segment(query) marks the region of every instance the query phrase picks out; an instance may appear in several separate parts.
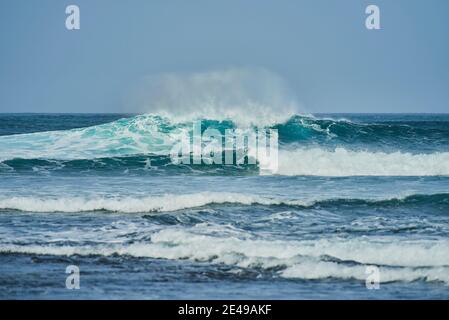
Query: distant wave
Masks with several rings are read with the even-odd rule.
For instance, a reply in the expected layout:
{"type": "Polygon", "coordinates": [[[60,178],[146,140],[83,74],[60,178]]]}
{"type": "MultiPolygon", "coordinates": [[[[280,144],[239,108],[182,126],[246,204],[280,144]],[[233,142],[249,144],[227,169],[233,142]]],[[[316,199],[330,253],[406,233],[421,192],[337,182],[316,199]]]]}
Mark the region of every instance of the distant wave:
{"type": "Polygon", "coordinates": [[[449,193],[425,195],[416,194],[399,198],[377,199],[355,199],[347,198],[295,200],[276,198],[271,198],[260,196],[237,193],[202,192],[189,194],[169,194],[157,196],[134,198],[130,197],[118,198],[100,198],[67,197],[53,198],[27,197],[13,197],[0,199],[0,210],[15,210],[33,212],[88,212],[97,211],[131,213],[163,212],[176,211],[191,208],[197,208],[209,205],[222,204],[278,206],[282,205],[307,209],[318,208],[338,208],[344,206],[358,206],[381,207],[406,206],[410,205],[419,206],[429,205],[449,208],[449,193]]]}
{"type": "Polygon", "coordinates": [[[95,243],[79,245],[37,244],[18,245],[14,244],[0,244],[0,253],[15,253],[66,256],[77,255],[97,255],[101,256],[120,255],[164,259],[187,259],[229,265],[244,268],[258,268],[274,270],[280,277],[306,279],[324,279],[328,278],[366,280],[365,268],[369,265],[380,266],[380,282],[404,282],[421,281],[449,283],[449,242],[445,240],[414,240],[402,241],[396,238],[334,239],[323,239],[298,241],[251,239],[230,236],[225,237],[200,234],[186,230],[171,228],[154,232],[148,242],[120,243],[95,243]]]}

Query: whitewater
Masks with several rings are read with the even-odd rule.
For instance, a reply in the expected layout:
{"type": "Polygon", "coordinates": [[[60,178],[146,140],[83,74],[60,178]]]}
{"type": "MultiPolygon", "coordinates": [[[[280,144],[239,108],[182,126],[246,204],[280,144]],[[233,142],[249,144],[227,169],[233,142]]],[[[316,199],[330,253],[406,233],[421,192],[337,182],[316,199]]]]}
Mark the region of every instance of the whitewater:
{"type": "MultiPolygon", "coordinates": [[[[90,115],[0,115],[0,297],[39,298],[115,298],[125,296],[135,298],[341,298],[386,299],[421,298],[448,299],[449,278],[449,119],[448,115],[420,114],[327,114],[313,115],[299,113],[283,95],[267,95],[266,99],[250,100],[242,107],[221,112],[223,105],[231,106],[240,101],[240,94],[216,104],[211,95],[220,96],[219,86],[210,88],[211,96],[198,102],[193,92],[214,77],[189,79],[190,87],[177,93],[188,104],[184,114],[174,98],[152,96],[159,106],[140,114],[90,115]],[[276,172],[261,170],[259,165],[172,164],[169,154],[173,145],[190,135],[193,121],[201,120],[204,129],[212,128],[224,133],[228,128],[247,132],[260,128],[277,129],[279,141],[279,165],[276,172]],[[80,266],[83,290],[75,293],[64,288],[67,265],[80,266]],[[375,266],[380,272],[380,290],[368,290],[366,286],[367,268],[375,266]],[[195,114],[193,106],[199,103],[201,107],[195,114]],[[163,108],[171,102],[174,108],[163,108]]],[[[155,80],[157,89],[181,80],[168,77],[155,80]]],[[[274,79],[265,85],[276,86],[274,79]]]]}
{"type": "MultiPolygon", "coordinates": [[[[442,136],[446,135],[444,127],[425,130],[421,128],[411,128],[401,123],[377,124],[365,126],[345,120],[318,120],[313,117],[301,116],[293,116],[284,123],[274,124],[268,128],[276,128],[280,133],[279,170],[273,173],[284,175],[347,176],[440,176],[449,175],[449,153],[445,148],[440,148],[442,136]],[[420,145],[422,139],[434,138],[435,150],[422,152],[413,151],[398,143],[395,150],[390,150],[390,145],[406,138],[408,144],[415,142],[420,145]],[[368,130],[385,142],[388,150],[380,150],[375,137],[370,137],[375,143],[365,143],[366,134],[368,130]]],[[[53,161],[90,160],[136,156],[146,156],[150,159],[155,156],[169,156],[173,146],[190,134],[193,122],[178,122],[156,115],[139,115],[130,118],[120,119],[110,123],[84,128],[67,130],[0,136],[0,162],[7,165],[9,161],[16,159],[32,159],[53,161]]],[[[202,119],[204,128],[212,127],[222,131],[239,126],[229,120],[202,119]]],[[[271,174],[265,170],[263,174],[271,174]]]]}

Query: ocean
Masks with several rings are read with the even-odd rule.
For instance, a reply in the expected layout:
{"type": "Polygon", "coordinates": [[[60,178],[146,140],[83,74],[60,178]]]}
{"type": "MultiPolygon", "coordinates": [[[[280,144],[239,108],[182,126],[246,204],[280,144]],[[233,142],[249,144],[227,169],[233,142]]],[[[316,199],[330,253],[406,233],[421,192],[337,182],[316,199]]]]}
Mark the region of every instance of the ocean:
{"type": "MultiPolygon", "coordinates": [[[[260,170],[259,165],[173,164],[168,156],[173,144],[191,128],[192,123],[149,114],[0,114],[0,299],[401,299],[449,299],[449,114],[330,114],[296,115],[282,122],[267,125],[279,132],[278,170],[272,173],[260,170]],[[79,269],[79,289],[67,289],[68,265],[79,269]]],[[[240,121],[203,119],[203,126],[223,131],[241,127],[240,121]]]]}

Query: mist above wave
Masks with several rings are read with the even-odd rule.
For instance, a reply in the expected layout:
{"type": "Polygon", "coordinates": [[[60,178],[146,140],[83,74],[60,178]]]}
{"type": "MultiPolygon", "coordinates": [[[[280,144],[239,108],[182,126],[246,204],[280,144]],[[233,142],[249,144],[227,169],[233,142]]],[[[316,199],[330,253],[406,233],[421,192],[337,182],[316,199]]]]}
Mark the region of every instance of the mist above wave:
{"type": "Polygon", "coordinates": [[[147,77],[135,91],[130,99],[132,103],[140,112],[156,114],[167,117],[173,121],[179,123],[202,119],[208,119],[221,121],[229,120],[240,126],[267,126],[285,122],[299,111],[299,107],[293,96],[289,91],[285,82],[277,75],[264,69],[248,68],[231,68],[229,69],[195,73],[167,73],[147,77]]]}

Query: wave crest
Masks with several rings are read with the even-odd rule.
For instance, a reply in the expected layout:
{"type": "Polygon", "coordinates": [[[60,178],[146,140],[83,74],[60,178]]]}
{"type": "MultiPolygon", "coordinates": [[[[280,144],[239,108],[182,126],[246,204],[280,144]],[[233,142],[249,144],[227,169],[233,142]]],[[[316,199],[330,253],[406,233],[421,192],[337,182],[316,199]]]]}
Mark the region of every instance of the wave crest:
{"type": "MultiPolygon", "coordinates": [[[[279,169],[276,173],[282,175],[347,176],[449,176],[449,152],[437,151],[428,152],[419,146],[426,141],[433,141],[439,146],[447,135],[447,129],[430,129],[429,134],[416,135],[406,141],[415,147],[412,152],[404,151],[405,145],[400,140],[395,149],[388,148],[384,149],[372,148],[371,142],[377,140],[380,144],[386,136],[392,144],[395,140],[395,131],[407,132],[412,129],[402,125],[362,125],[343,120],[321,120],[296,116],[285,123],[274,126],[279,130],[279,169]],[[378,126],[382,127],[380,136],[375,137],[375,130],[378,126]],[[366,137],[372,140],[366,143],[366,137]],[[431,139],[433,135],[440,138],[431,139]],[[349,143],[346,137],[351,137],[349,143]]],[[[95,163],[85,164],[94,169],[103,167],[102,163],[111,164],[115,169],[122,164],[125,172],[129,165],[134,168],[147,166],[147,159],[137,158],[143,156],[169,156],[172,146],[191,133],[192,122],[176,123],[169,119],[154,115],[140,115],[134,117],[121,119],[113,122],[86,128],[5,136],[0,136],[0,170],[4,171],[29,165],[34,166],[32,162],[10,161],[15,159],[56,160],[98,160],[99,166],[95,163]],[[136,161],[123,158],[135,156],[136,161]]],[[[223,122],[204,120],[206,126],[217,128],[222,131],[236,126],[233,122],[223,122]]],[[[77,168],[80,163],[70,163],[71,168],[77,168]]],[[[261,174],[271,174],[265,171],[261,174]]],[[[405,139],[406,135],[398,140],[405,139]]]]}
{"type": "Polygon", "coordinates": [[[341,198],[296,200],[277,198],[272,198],[261,196],[237,193],[205,192],[189,194],[170,194],[138,198],[125,197],[121,198],[98,198],[66,197],[51,199],[32,197],[13,197],[0,200],[0,210],[15,210],[31,212],[87,212],[100,211],[130,213],[163,212],[176,211],[185,209],[202,207],[208,205],[221,204],[283,206],[299,207],[304,209],[311,208],[327,208],[345,206],[360,206],[387,207],[403,205],[431,205],[449,206],[449,193],[424,195],[418,194],[410,195],[400,198],[376,199],[363,199],[341,198]]]}
{"type": "Polygon", "coordinates": [[[192,230],[167,229],[154,232],[149,242],[144,243],[96,244],[67,246],[49,245],[26,245],[0,244],[0,253],[44,254],[61,256],[82,255],[124,255],[141,258],[184,259],[230,265],[242,268],[250,268],[275,269],[281,277],[305,279],[324,279],[328,278],[366,280],[365,266],[375,265],[380,267],[380,282],[388,282],[401,281],[406,282],[419,281],[436,281],[449,284],[449,244],[447,240],[394,241],[390,239],[331,239],[292,241],[237,238],[233,236],[223,237],[200,234],[192,230]]]}

